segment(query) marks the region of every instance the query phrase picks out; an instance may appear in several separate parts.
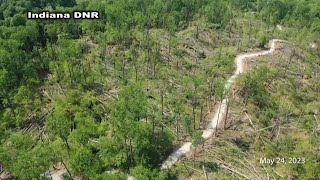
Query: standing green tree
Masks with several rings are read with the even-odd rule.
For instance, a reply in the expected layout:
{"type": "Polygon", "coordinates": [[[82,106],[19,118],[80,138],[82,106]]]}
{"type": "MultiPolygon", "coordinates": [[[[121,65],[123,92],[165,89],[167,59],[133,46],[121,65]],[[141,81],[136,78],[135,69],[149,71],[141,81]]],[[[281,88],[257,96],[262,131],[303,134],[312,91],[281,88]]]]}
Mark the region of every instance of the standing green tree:
{"type": "Polygon", "coordinates": [[[147,100],[143,90],[141,84],[137,83],[133,83],[129,82],[129,84],[123,87],[119,94],[119,98],[113,103],[113,108],[111,114],[112,122],[111,122],[116,137],[127,149],[129,159],[128,163],[129,167],[134,165],[134,153],[133,155],[134,148],[133,141],[135,134],[136,128],[140,128],[137,125],[139,121],[146,117],[147,109],[147,100]]]}
{"type": "Polygon", "coordinates": [[[53,112],[50,114],[46,124],[49,132],[56,136],[60,137],[62,139],[69,150],[71,149],[69,144],[68,141],[68,137],[71,132],[72,128],[73,122],[71,114],[72,113],[67,110],[71,108],[69,106],[58,100],[58,102],[55,108],[54,112],[53,112]]]}
{"type": "Polygon", "coordinates": [[[221,108],[224,98],[225,100],[226,94],[226,89],[225,84],[226,84],[224,80],[219,80],[216,87],[217,88],[216,92],[217,90],[217,95],[219,99],[220,102],[219,103],[218,115],[216,129],[216,134],[218,131],[218,124],[219,126],[218,122],[219,118],[220,118],[221,108]]]}

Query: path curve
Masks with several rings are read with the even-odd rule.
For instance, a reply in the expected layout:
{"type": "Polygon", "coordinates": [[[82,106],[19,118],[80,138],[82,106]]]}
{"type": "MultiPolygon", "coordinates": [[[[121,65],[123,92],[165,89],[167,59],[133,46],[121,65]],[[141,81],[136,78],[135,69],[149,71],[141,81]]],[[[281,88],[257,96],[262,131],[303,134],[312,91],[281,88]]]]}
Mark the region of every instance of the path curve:
{"type": "MultiPolygon", "coordinates": [[[[274,39],[269,42],[269,46],[270,48],[269,50],[252,53],[241,54],[237,55],[235,59],[235,63],[237,68],[233,75],[229,78],[225,86],[225,91],[227,91],[233,84],[235,80],[239,75],[243,73],[245,69],[244,60],[250,58],[267,55],[272,54],[275,50],[275,44],[278,42],[284,42],[284,40],[274,39]]],[[[204,129],[202,136],[204,140],[208,139],[213,135],[215,131],[217,126],[221,123],[226,115],[227,109],[227,105],[228,97],[227,97],[222,101],[221,105],[216,108],[214,117],[211,119],[209,124],[205,130],[204,129]],[[219,110],[220,107],[220,112],[219,110]]],[[[182,156],[191,151],[193,147],[191,142],[186,142],[178,149],[173,152],[163,163],[161,167],[161,169],[167,169],[173,166],[182,156]]],[[[62,170],[54,172],[51,173],[53,180],[60,180],[61,176],[60,174],[62,170]]],[[[133,180],[134,178],[133,176],[129,175],[128,174],[127,179],[128,180],[133,180]]]]}
{"type": "MultiPolygon", "coordinates": [[[[255,57],[268,55],[273,53],[276,49],[276,43],[280,42],[284,42],[284,40],[274,39],[269,42],[269,46],[270,48],[269,50],[250,53],[241,54],[237,55],[235,59],[235,63],[237,68],[233,75],[229,78],[225,86],[225,91],[228,91],[229,89],[233,84],[236,78],[245,71],[244,67],[245,67],[244,61],[249,58],[253,58],[255,57]]],[[[222,122],[226,115],[227,109],[227,105],[228,97],[227,97],[222,101],[221,105],[216,108],[215,113],[213,117],[210,121],[210,123],[207,127],[203,132],[202,136],[204,140],[209,139],[214,133],[218,125],[222,122]]],[[[161,167],[161,169],[167,169],[169,168],[177,162],[182,156],[191,151],[193,147],[191,142],[186,142],[186,143],[182,145],[179,149],[175,150],[163,163],[161,167]]]]}

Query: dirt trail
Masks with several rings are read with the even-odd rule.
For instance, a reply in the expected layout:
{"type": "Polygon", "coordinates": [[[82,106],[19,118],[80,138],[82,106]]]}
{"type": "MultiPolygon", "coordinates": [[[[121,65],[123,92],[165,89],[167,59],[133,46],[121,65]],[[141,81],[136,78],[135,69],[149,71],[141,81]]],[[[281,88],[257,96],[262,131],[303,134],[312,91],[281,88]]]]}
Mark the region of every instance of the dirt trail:
{"type": "Polygon", "coordinates": [[[62,163],[57,163],[54,167],[56,168],[50,168],[50,170],[44,174],[46,175],[44,176],[51,178],[53,180],[62,180],[62,176],[63,174],[67,174],[67,171],[65,167],[62,163]]]}
{"type": "Polygon", "coordinates": [[[64,169],[61,169],[61,170],[49,172],[51,173],[51,176],[52,180],[62,180],[62,175],[68,172],[64,169]]]}
{"type": "MultiPolygon", "coordinates": [[[[245,59],[272,54],[275,50],[275,46],[277,42],[283,42],[283,40],[282,40],[275,39],[271,40],[269,44],[270,48],[269,50],[252,53],[241,54],[236,57],[235,59],[235,63],[237,68],[233,75],[230,77],[225,86],[225,91],[228,91],[230,87],[231,87],[235,80],[240,74],[244,72],[245,65],[244,63],[245,59]]],[[[220,106],[219,105],[215,111],[216,112],[212,119],[211,118],[210,123],[207,127],[203,132],[202,136],[205,140],[210,138],[214,133],[216,129],[216,128],[223,120],[226,115],[227,109],[227,105],[228,97],[226,97],[222,102],[220,106]]],[[[169,168],[177,162],[182,156],[191,151],[193,147],[191,142],[187,142],[184,144],[178,149],[173,152],[162,165],[161,169],[167,169],[169,168]]],[[[57,171],[51,172],[52,179],[55,180],[60,180],[63,173],[65,173],[65,169],[62,169],[57,171]]],[[[127,179],[130,180],[134,179],[132,176],[128,175],[127,179]]]]}
{"type": "MultiPolygon", "coordinates": [[[[276,46],[275,48],[277,42],[283,42],[283,40],[275,39],[274,39],[269,42],[269,45],[270,49],[265,51],[255,52],[251,53],[239,54],[235,59],[235,63],[237,68],[233,75],[229,78],[225,86],[225,91],[228,91],[234,82],[237,77],[242,73],[244,72],[245,65],[244,62],[246,59],[255,57],[268,55],[273,53],[276,49],[276,46]]],[[[219,105],[215,111],[216,112],[212,119],[211,118],[210,123],[207,127],[203,132],[202,136],[205,140],[211,137],[214,133],[217,127],[224,119],[226,115],[227,109],[227,105],[228,97],[226,97],[222,102],[220,106],[219,105]]],[[[187,142],[184,144],[178,149],[173,152],[162,165],[161,169],[167,169],[169,168],[177,162],[182,156],[191,151],[193,147],[191,142],[187,142]]]]}

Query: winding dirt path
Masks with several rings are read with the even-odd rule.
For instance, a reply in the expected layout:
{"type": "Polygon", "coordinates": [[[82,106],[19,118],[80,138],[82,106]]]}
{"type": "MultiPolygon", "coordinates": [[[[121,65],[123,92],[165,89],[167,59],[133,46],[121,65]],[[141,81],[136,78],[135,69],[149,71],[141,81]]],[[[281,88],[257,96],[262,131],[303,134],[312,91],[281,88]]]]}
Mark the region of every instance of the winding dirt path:
{"type": "MultiPolygon", "coordinates": [[[[283,40],[275,39],[274,39],[269,42],[269,46],[270,48],[269,50],[257,52],[241,54],[237,55],[235,59],[235,63],[237,68],[233,75],[229,78],[225,86],[225,91],[228,91],[233,84],[236,78],[245,71],[244,67],[245,67],[244,61],[249,58],[253,58],[255,57],[268,55],[273,53],[276,49],[276,46],[275,48],[277,42],[283,42],[283,40]]],[[[227,96],[217,108],[216,108],[214,116],[210,121],[210,123],[207,127],[203,132],[202,136],[205,140],[210,138],[214,133],[219,125],[224,119],[226,115],[227,111],[227,106],[228,98],[227,96]]],[[[167,169],[169,168],[177,162],[182,156],[191,151],[193,147],[191,142],[187,142],[184,144],[178,149],[173,152],[162,165],[161,169],[167,169]]]]}
{"type": "MultiPolygon", "coordinates": [[[[253,58],[255,57],[268,55],[273,53],[276,49],[275,47],[277,42],[283,42],[283,40],[275,39],[274,39],[269,42],[269,46],[270,48],[269,50],[251,53],[239,54],[235,59],[235,63],[237,68],[233,75],[229,78],[225,86],[225,91],[228,91],[229,89],[233,84],[236,78],[245,71],[244,67],[245,67],[244,61],[249,58],[253,58]]],[[[217,127],[224,119],[226,115],[227,109],[227,105],[228,97],[227,97],[222,101],[221,105],[216,108],[214,116],[210,121],[210,122],[207,127],[203,132],[202,136],[205,140],[211,138],[214,133],[215,132],[217,127]]],[[[178,149],[173,152],[162,165],[161,169],[167,169],[173,166],[182,156],[191,151],[193,147],[191,142],[186,142],[178,149]]],[[[63,170],[51,172],[52,179],[55,180],[60,180],[62,171],[66,171],[62,169],[63,170]]],[[[128,174],[127,179],[128,180],[132,180],[135,178],[129,175],[128,174]]]]}

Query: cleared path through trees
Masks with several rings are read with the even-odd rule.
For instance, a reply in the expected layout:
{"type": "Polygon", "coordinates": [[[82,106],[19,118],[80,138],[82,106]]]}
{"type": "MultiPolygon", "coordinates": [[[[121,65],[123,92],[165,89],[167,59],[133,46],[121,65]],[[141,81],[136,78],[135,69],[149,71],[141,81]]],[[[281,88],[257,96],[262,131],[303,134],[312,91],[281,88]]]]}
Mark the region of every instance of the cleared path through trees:
{"type": "MultiPolygon", "coordinates": [[[[225,85],[225,92],[229,91],[230,88],[233,84],[235,80],[239,75],[243,73],[245,69],[244,68],[245,66],[244,61],[249,58],[253,58],[255,57],[268,55],[273,53],[276,49],[276,43],[279,42],[283,42],[283,40],[275,39],[274,39],[269,42],[269,46],[270,48],[269,50],[250,53],[240,54],[236,56],[235,60],[236,68],[237,68],[233,75],[230,77],[225,85]]],[[[210,121],[210,123],[207,127],[203,132],[202,136],[205,140],[210,138],[214,133],[218,127],[221,122],[223,121],[225,117],[227,112],[227,108],[228,96],[226,96],[222,101],[221,105],[216,107],[217,108],[213,117],[210,121]]],[[[161,169],[167,169],[169,168],[177,162],[182,156],[191,151],[193,147],[191,142],[185,142],[180,148],[176,150],[167,158],[165,162],[163,162],[161,169]]]]}
{"type": "MultiPolygon", "coordinates": [[[[225,92],[227,92],[233,84],[235,80],[239,75],[243,73],[245,69],[244,70],[245,65],[244,62],[246,59],[261,56],[272,54],[276,49],[276,43],[279,42],[283,42],[283,40],[275,39],[274,39],[269,42],[269,46],[270,48],[269,50],[251,53],[247,53],[238,55],[235,59],[235,63],[237,68],[233,75],[229,78],[225,86],[225,92]]],[[[226,96],[223,100],[220,106],[219,105],[215,111],[216,112],[210,122],[206,129],[204,130],[202,136],[204,140],[208,139],[213,135],[216,130],[217,126],[223,121],[226,115],[227,109],[228,96],[226,96]]],[[[167,169],[169,168],[177,162],[182,156],[191,151],[193,147],[191,142],[186,142],[178,149],[173,152],[166,160],[163,164],[162,163],[161,169],[167,169]]],[[[60,180],[61,176],[60,174],[62,170],[58,171],[56,171],[51,173],[52,177],[53,180],[60,180]]],[[[134,179],[132,176],[128,175],[127,179],[130,180],[134,179]]]]}

